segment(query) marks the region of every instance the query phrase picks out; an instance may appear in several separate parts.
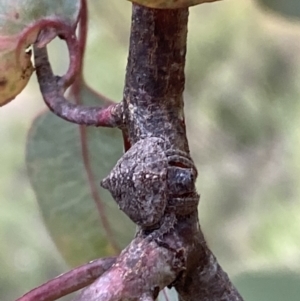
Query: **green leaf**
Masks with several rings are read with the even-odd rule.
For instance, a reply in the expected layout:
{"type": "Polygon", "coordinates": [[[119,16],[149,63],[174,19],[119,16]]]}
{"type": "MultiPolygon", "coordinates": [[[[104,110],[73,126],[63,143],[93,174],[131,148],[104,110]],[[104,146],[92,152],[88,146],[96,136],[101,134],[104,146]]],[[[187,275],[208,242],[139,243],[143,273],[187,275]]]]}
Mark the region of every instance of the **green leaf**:
{"type": "Polygon", "coordinates": [[[288,18],[299,18],[300,16],[300,1],[298,0],[283,0],[285,1],[279,0],[257,0],[259,4],[263,6],[263,7],[272,11],[280,14],[288,18]]]}
{"type": "Polygon", "coordinates": [[[137,4],[141,5],[154,8],[167,9],[181,8],[188,7],[204,3],[211,2],[220,1],[218,0],[128,0],[137,4]]]}
{"type": "Polygon", "coordinates": [[[300,285],[299,287],[300,279],[300,275],[296,273],[289,271],[278,270],[274,270],[269,272],[265,271],[248,273],[238,276],[234,282],[239,291],[246,301],[252,301],[281,301],[285,300],[292,301],[299,301],[300,285]]]}
{"type": "MultiPolygon", "coordinates": [[[[57,23],[69,25],[74,25],[78,20],[81,4],[81,0],[57,0],[53,1],[43,0],[38,1],[32,0],[0,0],[0,107],[13,99],[20,93],[27,84],[34,69],[31,62],[31,53],[25,50],[35,42],[40,30],[57,23]]],[[[52,35],[47,42],[56,36],[52,35]]]]}
{"type": "MultiPolygon", "coordinates": [[[[109,255],[115,254],[129,242],[134,233],[134,225],[118,207],[107,190],[102,189],[98,183],[107,175],[122,154],[122,137],[120,131],[116,129],[90,128],[84,128],[80,131],[79,127],[58,118],[50,111],[39,116],[34,122],[28,138],[27,151],[27,162],[30,179],[35,192],[46,225],[61,254],[68,263],[73,266],[87,262],[92,259],[109,255]]],[[[80,99],[84,101],[84,105],[102,105],[106,101],[88,87],[83,86],[80,93],[80,99]]]]}
{"type": "Polygon", "coordinates": [[[157,301],[178,301],[178,295],[175,289],[173,287],[172,289],[164,288],[159,294],[157,301]]]}

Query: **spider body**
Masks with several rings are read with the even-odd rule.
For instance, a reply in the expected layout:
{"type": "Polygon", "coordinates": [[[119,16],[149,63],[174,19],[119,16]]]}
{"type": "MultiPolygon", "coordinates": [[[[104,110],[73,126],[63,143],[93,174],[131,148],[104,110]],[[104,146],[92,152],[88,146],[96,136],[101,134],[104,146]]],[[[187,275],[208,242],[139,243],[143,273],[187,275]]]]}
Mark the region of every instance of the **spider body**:
{"type": "MultiPolygon", "coordinates": [[[[192,161],[190,157],[183,152],[175,150],[165,150],[165,142],[162,138],[152,137],[141,140],[134,144],[121,158],[108,176],[101,182],[101,186],[109,190],[122,211],[126,213],[132,221],[144,229],[148,229],[160,227],[166,222],[165,228],[167,229],[173,226],[175,219],[170,217],[164,218],[170,200],[174,199],[178,202],[184,202],[186,194],[193,193],[195,189],[194,185],[197,174],[192,161]]],[[[176,216],[176,204],[172,206],[173,215],[176,216]]],[[[191,208],[195,209],[195,203],[198,203],[199,198],[198,196],[191,208]]],[[[189,207],[191,202],[188,202],[189,207]]]]}

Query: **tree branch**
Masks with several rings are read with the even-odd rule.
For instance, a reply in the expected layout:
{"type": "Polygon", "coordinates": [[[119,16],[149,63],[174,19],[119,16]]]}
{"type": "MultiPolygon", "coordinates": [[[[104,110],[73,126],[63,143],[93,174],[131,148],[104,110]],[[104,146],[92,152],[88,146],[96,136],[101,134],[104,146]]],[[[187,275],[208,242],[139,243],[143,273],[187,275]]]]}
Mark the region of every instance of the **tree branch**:
{"type": "MultiPolygon", "coordinates": [[[[239,301],[243,300],[207,246],[199,224],[197,208],[193,205],[191,210],[182,210],[182,203],[178,203],[182,196],[179,191],[172,191],[173,186],[164,185],[165,191],[160,191],[159,198],[168,198],[162,221],[171,211],[176,221],[161,233],[159,231],[163,224],[159,223],[158,228],[146,228],[141,221],[139,230],[134,240],[120,255],[110,269],[82,292],[76,301],[150,301],[156,299],[159,291],[166,287],[175,287],[179,295],[179,301],[239,301]],[[153,236],[156,230],[161,236],[153,236]]],[[[129,144],[133,146],[138,142],[154,137],[165,143],[160,149],[166,152],[171,151],[189,155],[189,149],[186,133],[183,108],[183,93],[185,81],[184,71],[185,63],[188,15],[188,9],[161,10],[148,8],[133,4],[130,46],[122,107],[125,111],[112,121],[104,113],[103,123],[118,125],[124,113],[123,127],[129,144]]],[[[80,119],[74,105],[70,105],[57,91],[62,89],[52,74],[45,49],[35,49],[38,77],[45,100],[55,113],[67,120],[81,121],[85,123],[95,123],[101,111],[94,114],[91,122],[87,113],[82,113],[85,117],[80,119]]],[[[196,195],[194,183],[194,178],[189,183],[194,187],[184,194],[187,200],[196,195]]],[[[133,172],[130,163],[124,169],[128,168],[126,180],[131,181],[133,172]]],[[[132,207],[138,201],[142,202],[147,200],[137,200],[142,194],[138,194],[130,199],[132,207]]],[[[135,166],[146,166],[147,158],[142,157],[143,162],[134,162],[135,166]]],[[[182,164],[172,166],[187,171],[188,167],[182,164]]],[[[155,152],[150,159],[156,161],[155,152]]],[[[151,177],[145,171],[145,177],[151,177]]],[[[135,156],[140,159],[139,152],[135,156]]],[[[116,177],[112,177],[113,181],[117,181],[116,177]]],[[[151,187],[149,193],[151,200],[151,187]]]]}
{"type": "MultiPolygon", "coordinates": [[[[149,137],[160,137],[166,141],[167,149],[175,149],[189,154],[189,149],[186,134],[183,109],[183,94],[185,80],[184,73],[188,15],[188,9],[161,10],[148,8],[133,4],[132,23],[129,54],[123,103],[126,126],[131,144],[149,137]]],[[[243,301],[241,297],[224,272],[207,246],[200,228],[198,218],[198,212],[194,209],[193,213],[186,215],[176,214],[177,221],[173,228],[159,240],[151,244],[157,244],[156,249],[146,243],[148,233],[140,229],[137,240],[147,237],[138,254],[129,252],[130,248],[124,251],[118,261],[118,268],[114,267],[84,291],[77,301],[122,300],[140,300],[141,296],[147,296],[148,300],[155,299],[154,288],[162,289],[166,285],[175,287],[178,292],[181,301],[203,300],[208,301],[243,301]],[[132,264],[137,262],[138,258],[149,258],[149,249],[153,250],[150,257],[159,258],[160,251],[165,249],[168,254],[164,264],[156,265],[156,269],[152,270],[153,261],[138,261],[142,266],[132,264]],[[184,255],[184,269],[174,269],[171,258],[176,258],[179,249],[184,255]],[[167,277],[167,273],[170,269],[174,271],[171,277],[167,277]],[[149,285],[144,279],[146,274],[149,280],[149,285]],[[140,278],[144,284],[143,288],[139,283],[140,278]],[[127,273],[132,276],[126,278],[127,273]]]]}
{"type": "Polygon", "coordinates": [[[184,89],[185,79],[184,69],[185,65],[186,45],[188,13],[188,9],[183,9],[161,10],[148,8],[134,4],[133,9],[129,54],[126,77],[126,82],[124,92],[124,112],[131,143],[150,136],[161,137],[168,141],[170,147],[189,153],[184,123],[183,100],[182,94],[184,89]]]}
{"type": "Polygon", "coordinates": [[[157,298],[159,291],[172,282],[176,277],[184,268],[185,258],[183,250],[171,251],[163,247],[159,247],[156,243],[138,237],[121,253],[113,267],[102,276],[97,279],[94,283],[84,290],[80,296],[73,301],[95,301],[140,300],[154,300],[157,298]]]}
{"type": "Polygon", "coordinates": [[[85,287],[90,284],[112,266],[116,260],[115,256],[110,258],[99,259],[92,261],[82,266],[76,268],[53,279],[34,289],[24,295],[15,301],[53,301],[85,287]]]}
{"type": "MultiPolygon", "coordinates": [[[[46,47],[39,48],[37,45],[34,45],[35,66],[39,84],[42,95],[46,104],[53,113],[65,120],[74,123],[82,125],[95,126],[114,127],[121,126],[123,121],[122,114],[122,104],[114,104],[103,108],[95,107],[87,107],[70,103],[65,99],[63,95],[65,88],[73,76],[69,75],[65,78],[67,79],[55,77],[53,74],[49,61],[46,47]]],[[[73,70],[74,68],[69,67],[69,70],[73,70]]]]}

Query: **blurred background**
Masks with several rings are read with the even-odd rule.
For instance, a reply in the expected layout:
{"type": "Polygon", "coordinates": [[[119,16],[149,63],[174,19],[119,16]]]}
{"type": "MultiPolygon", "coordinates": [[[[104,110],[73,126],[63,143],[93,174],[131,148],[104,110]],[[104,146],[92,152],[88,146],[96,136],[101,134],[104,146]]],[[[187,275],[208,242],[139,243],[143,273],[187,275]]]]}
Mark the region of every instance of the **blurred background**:
{"type": "MultiPolygon", "coordinates": [[[[299,300],[300,289],[300,5],[297,0],[284,1],[268,1],[232,0],[197,6],[190,9],[185,100],[187,130],[191,151],[199,171],[197,186],[201,196],[199,211],[201,227],[212,250],[224,268],[232,278],[246,300],[266,301],[299,300]]],[[[27,135],[34,118],[44,107],[34,75],[29,85],[14,101],[0,109],[0,301],[13,300],[32,288],[61,273],[69,268],[47,232],[35,196],[28,179],[25,160],[25,151],[27,135]]],[[[131,4],[125,1],[111,0],[108,5],[106,1],[90,1],[90,19],[87,50],[85,64],[85,77],[90,86],[113,99],[118,100],[122,98],[129,37],[131,4]]],[[[50,46],[51,61],[56,73],[61,74],[65,72],[68,62],[67,50],[61,41],[53,41],[50,46]]]]}

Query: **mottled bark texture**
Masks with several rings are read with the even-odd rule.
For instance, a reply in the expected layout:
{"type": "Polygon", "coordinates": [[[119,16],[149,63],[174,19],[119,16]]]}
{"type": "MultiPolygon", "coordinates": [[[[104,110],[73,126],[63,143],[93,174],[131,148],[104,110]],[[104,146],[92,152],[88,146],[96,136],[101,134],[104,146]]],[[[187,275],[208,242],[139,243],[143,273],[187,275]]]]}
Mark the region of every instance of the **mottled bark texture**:
{"type": "MultiPolygon", "coordinates": [[[[131,146],[142,139],[150,137],[158,137],[166,141],[167,149],[174,149],[189,154],[183,110],[183,94],[185,79],[184,73],[186,49],[188,14],[188,9],[160,10],[147,8],[133,4],[130,46],[123,103],[124,113],[124,126],[131,146]]],[[[149,240],[150,235],[141,228],[137,235],[128,248],[123,251],[112,268],[85,290],[76,300],[81,301],[136,300],[154,300],[158,292],[166,286],[175,286],[181,301],[242,301],[241,297],[228,278],[207,246],[199,225],[197,208],[186,215],[176,214],[176,221],[174,226],[159,239],[149,240]]]]}
{"type": "Polygon", "coordinates": [[[174,10],[163,10],[151,9],[136,5],[133,5],[133,12],[128,63],[126,77],[126,83],[124,93],[124,105],[125,119],[129,134],[129,138],[132,143],[149,136],[161,137],[169,141],[170,147],[189,153],[187,140],[185,132],[183,106],[183,94],[185,79],[184,70],[185,64],[187,31],[188,9],[174,10]]]}
{"type": "Polygon", "coordinates": [[[188,9],[161,10],[148,8],[133,4],[130,45],[123,102],[106,109],[80,107],[69,103],[63,98],[64,84],[53,76],[45,49],[35,49],[36,68],[41,89],[46,103],[54,113],[67,120],[88,125],[117,126],[123,130],[126,151],[131,148],[119,161],[113,171],[102,183],[114,196],[120,207],[139,227],[136,236],[131,243],[116,259],[112,259],[105,268],[97,268],[91,278],[91,270],[82,268],[75,273],[67,273],[47,284],[22,297],[20,301],[54,300],[67,292],[87,285],[97,277],[95,281],[80,293],[75,301],[154,301],[160,291],[166,287],[175,287],[179,295],[179,301],[239,301],[243,300],[207,246],[199,224],[197,208],[199,197],[195,189],[196,169],[190,155],[185,126],[183,94],[185,81],[184,75],[188,17],[188,9]],[[57,290],[54,295],[49,290],[57,290]],[[43,296],[40,300],[35,297],[43,296]]]}

